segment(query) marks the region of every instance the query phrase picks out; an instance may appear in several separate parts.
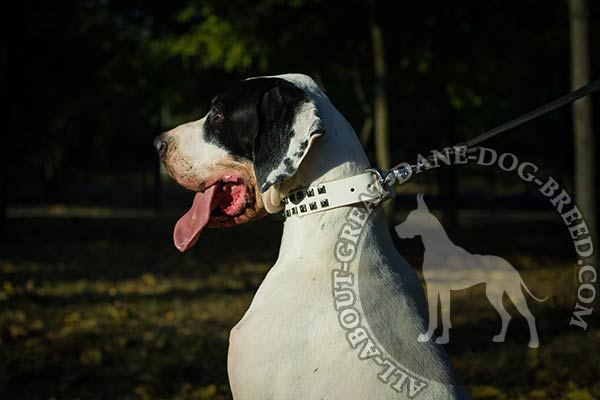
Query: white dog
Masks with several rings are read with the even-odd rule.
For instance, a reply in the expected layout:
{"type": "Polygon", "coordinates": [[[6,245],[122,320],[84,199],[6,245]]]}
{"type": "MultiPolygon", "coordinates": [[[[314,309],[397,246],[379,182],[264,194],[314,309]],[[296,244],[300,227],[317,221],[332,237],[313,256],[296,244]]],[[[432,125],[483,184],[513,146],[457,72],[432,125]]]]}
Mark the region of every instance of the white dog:
{"type": "MultiPolygon", "coordinates": [[[[426,385],[416,392],[412,386],[413,382],[397,372],[359,358],[361,348],[353,348],[339,323],[332,296],[332,270],[337,267],[333,248],[349,211],[364,212],[366,207],[359,203],[305,216],[293,216],[285,222],[279,257],[259,288],[246,314],[231,331],[228,366],[231,389],[236,400],[302,400],[399,399],[408,398],[448,400],[469,398],[465,388],[457,382],[453,369],[443,349],[434,342],[420,343],[415,339],[425,329],[426,305],[422,289],[414,271],[396,251],[381,211],[377,210],[368,219],[355,250],[361,263],[358,279],[361,283],[360,304],[368,298],[373,312],[364,323],[377,327],[376,336],[398,364],[422,377],[426,385]]],[[[369,167],[369,162],[352,128],[310,77],[291,73],[276,77],[255,78],[244,81],[236,88],[215,97],[210,112],[200,120],[182,125],[158,137],[154,143],[168,171],[179,183],[197,193],[190,211],[177,223],[174,235],[175,245],[183,252],[194,244],[205,226],[231,226],[283,210],[282,200],[292,191],[361,174],[369,167]]]]}

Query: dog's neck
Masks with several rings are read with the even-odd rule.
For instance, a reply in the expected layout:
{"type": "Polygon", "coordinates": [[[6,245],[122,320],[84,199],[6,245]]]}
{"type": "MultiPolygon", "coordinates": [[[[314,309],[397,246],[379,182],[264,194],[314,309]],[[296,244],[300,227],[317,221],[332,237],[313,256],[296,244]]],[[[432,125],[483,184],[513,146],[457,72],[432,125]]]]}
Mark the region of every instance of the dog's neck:
{"type": "Polygon", "coordinates": [[[418,224],[419,230],[419,234],[420,235],[425,249],[441,248],[445,246],[455,246],[449,238],[445,230],[439,220],[427,210],[421,217],[418,224]]]}
{"type": "MultiPolygon", "coordinates": [[[[368,159],[355,132],[351,126],[318,87],[311,86],[309,81],[304,89],[317,105],[326,129],[326,134],[317,139],[300,166],[295,176],[278,186],[279,199],[294,190],[361,174],[370,166],[368,159]]],[[[340,232],[346,222],[346,218],[352,207],[364,207],[361,203],[348,207],[342,207],[300,217],[292,216],[285,221],[281,247],[286,249],[286,254],[280,254],[280,257],[290,258],[305,257],[310,254],[319,257],[332,257],[333,247],[340,232]],[[318,235],[317,232],[324,232],[326,235],[318,235]],[[313,240],[318,237],[318,241],[313,240]]],[[[390,239],[383,245],[392,244],[381,210],[376,210],[370,221],[364,228],[379,237],[386,236],[390,239]]],[[[303,83],[293,82],[302,87],[303,83]]]]}

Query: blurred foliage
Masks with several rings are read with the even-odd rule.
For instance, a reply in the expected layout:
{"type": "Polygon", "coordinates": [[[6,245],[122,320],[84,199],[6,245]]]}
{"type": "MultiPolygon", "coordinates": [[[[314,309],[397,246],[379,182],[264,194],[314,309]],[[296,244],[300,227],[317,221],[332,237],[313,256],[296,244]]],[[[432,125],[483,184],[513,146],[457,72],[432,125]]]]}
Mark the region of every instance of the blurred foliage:
{"type": "MultiPolygon", "coordinates": [[[[373,80],[366,8],[363,0],[260,0],[256,1],[176,0],[167,2],[152,0],[60,0],[53,2],[29,0],[18,2],[4,18],[0,64],[9,119],[7,144],[11,151],[3,161],[10,167],[10,181],[16,184],[39,182],[49,185],[51,200],[60,200],[60,185],[79,180],[83,173],[150,172],[155,159],[150,143],[155,134],[184,121],[201,116],[213,95],[231,82],[250,76],[288,72],[305,72],[316,78],[358,131],[365,117],[358,92],[362,92],[369,103],[373,80]]],[[[399,160],[475,135],[568,91],[568,22],[565,1],[473,2],[473,1],[396,4],[382,1],[377,8],[384,32],[388,60],[393,160],[399,160]]],[[[563,109],[494,142],[494,145],[545,159],[554,169],[571,170],[571,154],[562,150],[571,146],[569,110],[563,109]]],[[[598,37],[599,2],[590,2],[591,38],[598,37]]],[[[597,42],[592,40],[593,76],[599,76],[597,42]]]]}
{"type": "Polygon", "coordinates": [[[240,35],[230,21],[215,14],[209,5],[197,6],[189,5],[181,10],[176,17],[176,22],[189,27],[186,32],[180,35],[172,34],[152,45],[170,55],[181,57],[183,63],[188,67],[194,60],[198,60],[199,68],[221,68],[228,72],[237,70],[246,71],[252,64],[263,63],[256,60],[265,52],[260,47],[247,37],[240,35]]]}

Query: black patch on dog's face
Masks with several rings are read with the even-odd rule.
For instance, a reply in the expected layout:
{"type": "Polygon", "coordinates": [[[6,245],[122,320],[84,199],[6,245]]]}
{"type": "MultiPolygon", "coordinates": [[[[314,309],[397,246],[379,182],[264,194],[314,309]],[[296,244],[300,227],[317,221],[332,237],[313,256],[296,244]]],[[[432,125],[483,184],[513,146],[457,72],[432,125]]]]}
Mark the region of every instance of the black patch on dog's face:
{"type": "Polygon", "coordinates": [[[293,125],[297,110],[309,100],[305,92],[286,80],[278,78],[257,78],[241,82],[238,86],[216,96],[213,100],[204,125],[205,140],[214,143],[236,157],[248,159],[254,163],[254,168],[260,191],[263,192],[273,184],[283,181],[294,174],[308,145],[308,137],[293,151],[293,158],[287,156],[291,140],[297,134],[307,134],[294,132],[293,125]],[[278,167],[283,163],[285,171],[269,181],[267,176],[278,167]]]}
{"type": "Polygon", "coordinates": [[[270,119],[270,115],[261,116],[261,107],[264,95],[271,89],[278,86],[290,86],[304,95],[302,91],[283,79],[277,78],[257,78],[241,82],[237,86],[219,94],[213,98],[204,128],[205,132],[205,140],[216,144],[227,151],[232,155],[254,161],[255,141],[261,127],[266,119],[270,119]]]}

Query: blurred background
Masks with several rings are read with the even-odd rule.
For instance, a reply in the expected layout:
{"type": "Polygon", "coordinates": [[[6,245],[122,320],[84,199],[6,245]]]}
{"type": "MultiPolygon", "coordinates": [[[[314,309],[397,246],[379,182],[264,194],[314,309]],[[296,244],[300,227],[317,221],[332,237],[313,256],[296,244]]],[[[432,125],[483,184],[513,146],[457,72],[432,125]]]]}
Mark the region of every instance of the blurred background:
{"type": "MultiPolygon", "coordinates": [[[[151,142],[158,133],[204,115],[214,95],[233,82],[252,76],[296,72],[311,74],[354,127],[373,163],[385,167],[468,139],[600,77],[600,1],[570,0],[380,2],[367,0],[152,1],[62,0],[48,2],[25,0],[4,5],[0,54],[1,85],[6,114],[0,170],[0,397],[8,399],[156,399],[230,399],[226,363],[228,333],[246,309],[256,289],[277,256],[282,219],[276,215],[247,226],[205,232],[196,246],[183,256],[173,248],[171,236],[174,223],[190,205],[193,195],[170,182],[161,170],[151,142]]],[[[515,310],[505,346],[493,345],[490,339],[500,325],[480,286],[459,295],[453,305],[453,338],[447,350],[476,399],[600,399],[599,318],[590,316],[588,330],[579,332],[567,326],[576,296],[576,259],[568,232],[548,201],[533,188],[499,170],[468,166],[434,170],[404,186],[390,213],[390,227],[399,222],[416,206],[413,195],[423,191],[455,242],[473,252],[493,253],[509,259],[540,298],[552,294],[547,304],[529,304],[537,318],[542,345],[539,351],[526,350],[527,326],[515,310]]],[[[600,101],[597,96],[548,114],[485,144],[535,163],[575,195],[592,230],[596,223],[596,167],[593,117],[598,115],[600,101]]],[[[419,271],[423,249],[418,240],[397,242],[400,251],[419,271]]]]}

